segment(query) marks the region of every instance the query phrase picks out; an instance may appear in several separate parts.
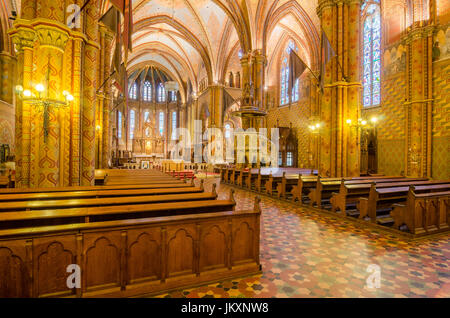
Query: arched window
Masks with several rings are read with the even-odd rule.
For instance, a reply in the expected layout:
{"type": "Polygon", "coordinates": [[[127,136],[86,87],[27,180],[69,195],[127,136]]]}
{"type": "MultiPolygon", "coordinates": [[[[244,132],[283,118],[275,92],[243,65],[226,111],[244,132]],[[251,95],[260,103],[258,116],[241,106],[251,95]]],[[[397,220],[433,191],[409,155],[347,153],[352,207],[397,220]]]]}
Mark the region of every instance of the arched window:
{"type": "Polygon", "coordinates": [[[158,102],[165,102],[166,100],[166,94],[164,85],[161,82],[158,86],[158,102]]]}
{"type": "Polygon", "coordinates": [[[381,101],[380,88],[381,60],[381,20],[379,0],[365,0],[362,5],[361,12],[363,19],[363,71],[362,78],[363,86],[363,106],[367,107],[379,105],[381,101]]]}
{"type": "Polygon", "coordinates": [[[145,111],[144,114],[144,123],[147,123],[149,120],[149,111],[145,111]]]}
{"type": "Polygon", "coordinates": [[[130,128],[129,134],[131,141],[134,137],[135,123],[135,112],[134,110],[130,110],[130,112],[129,117],[130,115],[129,124],[129,130],[130,128]]]}
{"type": "Polygon", "coordinates": [[[150,82],[151,81],[145,81],[143,87],[143,100],[146,101],[151,101],[152,99],[152,86],[150,82]]]}
{"type": "Polygon", "coordinates": [[[138,83],[134,82],[131,87],[129,91],[129,98],[135,100],[137,99],[137,84],[138,83]]]}
{"type": "Polygon", "coordinates": [[[225,127],[225,138],[227,138],[227,139],[231,137],[231,126],[230,124],[226,124],[225,127]]]}
{"type": "Polygon", "coordinates": [[[164,133],[164,114],[165,113],[161,112],[159,114],[159,130],[161,137],[164,133]]]}
{"type": "Polygon", "coordinates": [[[176,140],[176,136],[177,122],[177,112],[173,111],[175,112],[172,112],[172,140],[176,140]]]}
{"type": "Polygon", "coordinates": [[[172,91],[170,92],[171,94],[171,101],[173,102],[177,101],[177,96],[176,91],[172,91]]]}
{"type": "Polygon", "coordinates": [[[282,56],[281,74],[280,79],[281,83],[280,100],[280,105],[284,105],[293,102],[297,102],[299,99],[299,79],[297,79],[294,85],[293,91],[289,86],[289,71],[290,73],[289,64],[289,54],[291,50],[295,50],[295,52],[298,52],[298,48],[295,43],[291,40],[282,56]],[[292,93],[292,95],[289,94],[292,93]]]}
{"type": "Polygon", "coordinates": [[[121,139],[122,137],[122,114],[119,110],[118,114],[117,129],[117,133],[118,139],[121,139]]]}

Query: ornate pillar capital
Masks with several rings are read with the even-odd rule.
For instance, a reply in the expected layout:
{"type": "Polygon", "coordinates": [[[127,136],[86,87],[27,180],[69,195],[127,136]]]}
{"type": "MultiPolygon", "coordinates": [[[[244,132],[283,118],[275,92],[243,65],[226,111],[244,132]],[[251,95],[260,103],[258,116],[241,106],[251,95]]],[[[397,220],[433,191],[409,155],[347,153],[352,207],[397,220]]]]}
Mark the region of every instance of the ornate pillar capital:
{"type": "Polygon", "coordinates": [[[329,8],[335,5],[335,0],[319,0],[318,3],[318,5],[316,9],[317,14],[319,17],[320,18],[324,9],[329,8]]]}
{"type": "Polygon", "coordinates": [[[69,34],[65,31],[53,26],[47,25],[37,25],[35,28],[37,37],[39,41],[41,46],[50,47],[54,48],[63,52],[64,52],[65,47],[69,38],[69,34]]]}
{"type": "Polygon", "coordinates": [[[36,40],[36,35],[35,31],[31,28],[27,26],[17,26],[12,29],[8,32],[11,38],[13,43],[18,51],[20,52],[24,50],[24,48],[33,48],[35,40],[36,40]]]}

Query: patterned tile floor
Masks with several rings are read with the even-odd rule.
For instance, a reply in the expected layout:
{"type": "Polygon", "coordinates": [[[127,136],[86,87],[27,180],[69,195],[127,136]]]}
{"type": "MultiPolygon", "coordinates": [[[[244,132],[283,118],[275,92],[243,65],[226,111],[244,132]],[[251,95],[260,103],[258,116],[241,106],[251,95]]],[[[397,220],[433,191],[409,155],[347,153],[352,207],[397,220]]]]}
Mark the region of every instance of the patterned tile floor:
{"type": "MultiPolygon", "coordinates": [[[[262,196],[261,239],[260,251],[262,268],[262,274],[169,293],[156,297],[185,297],[190,298],[213,297],[401,297],[450,297],[450,235],[446,235],[418,241],[410,241],[373,228],[363,227],[353,222],[289,203],[262,196]],[[370,289],[366,286],[366,280],[372,274],[366,271],[371,263],[379,266],[381,275],[380,288],[370,289]]],[[[245,190],[235,189],[236,209],[251,209],[256,194],[245,190]]],[[[228,185],[220,185],[218,189],[219,199],[228,197],[230,189],[228,185]]],[[[209,179],[205,183],[205,188],[208,192],[212,182],[219,180],[209,179]]]]}

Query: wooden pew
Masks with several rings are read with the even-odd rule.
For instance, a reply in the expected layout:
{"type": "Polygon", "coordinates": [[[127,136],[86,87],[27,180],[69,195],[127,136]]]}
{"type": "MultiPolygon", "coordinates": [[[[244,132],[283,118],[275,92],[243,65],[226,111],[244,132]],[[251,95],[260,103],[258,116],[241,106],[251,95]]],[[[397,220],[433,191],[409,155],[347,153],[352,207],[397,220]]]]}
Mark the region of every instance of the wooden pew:
{"type": "MultiPolygon", "coordinates": [[[[348,182],[341,181],[340,189],[338,193],[333,193],[330,202],[332,205],[332,211],[335,212],[339,210],[342,212],[342,215],[346,215],[346,206],[350,204],[354,204],[358,203],[360,197],[368,197],[370,190],[372,182],[369,183],[363,180],[364,181],[346,181],[348,182]]],[[[401,186],[418,185],[423,185],[442,184],[442,181],[434,181],[401,179],[393,179],[394,182],[390,182],[389,179],[383,179],[376,182],[377,188],[385,188],[401,186]]]]}
{"type": "Polygon", "coordinates": [[[0,188],[12,188],[14,187],[15,179],[13,174],[12,173],[11,169],[9,169],[6,175],[2,176],[0,176],[0,188]]]}
{"type": "Polygon", "coordinates": [[[119,197],[136,196],[162,195],[173,194],[177,194],[200,193],[204,191],[202,187],[183,187],[181,188],[171,188],[149,189],[138,189],[116,190],[79,191],[57,192],[48,192],[26,193],[0,194],[0,202],[23,201],[52,200],[67,199],[97,198],[119,197]]]}
{"type": "Polygon", "coordinates": [[[181,206],[174,203],[139,205],[102,208],[87,208],[58,211],[48,211],[8,213],[8,220],[0,219],[0,250],[9,251],[0,255],[1,264],[6,266],[0,287],[0,297],[128,297],[149,294],[160,294],[172,289],[186,288],[215,281],[256,274],[260,272],[259,250],[260,216],[259,198],[256,199],[254,209],[249,211],[233,211],[234,202],[229,200],[187,202],[181,206]],[[75,263],[81,267],[81,288],[67,289],[67,267],[75,263]]]}
{"type": "Polygon", "coordinates": [[[271,174],[270,170],[269,172],[268,170],[265,171],[261,169],[259,169],[259,172],[256,181],[255,186],[255,190],[258,192],[262,192],[264,186],[266,181],[268,180],[271,174]],[[267,171],[267,173],[262,173],[265,172],[267,171]]]}
{"type": "Polygon", "coordinates": [[[190,170],[182,171],[177,171],[173,170],[172,172],[168,172],[169,175],[176,178],[183,179],[190,179],[194,177],[195,177],[194,171],[188,171],[190,170]]]}
{"type": "MultiPolygon", "coordinates": [[[[358,218],[364,219],[368,216],[371,222],[375,223],[377,222],[382,224],[392,222],[394,221],[389,218],[383,217],[378,220],[377,217],[378,216],[377,212],[383,210],[390,212],[394,203],[404,203],[407,199],[409,188],[409,186],[398,187],[382,188],[377,189],[377,185],[372,184],[370,189],[369,196],[360,198],[358,209],[360,213],[358,218]]],[[[448,183],[441,184],[423,185],[415,186],[415,194],[438,192],[450,190],[450,181],[443,181],[448,183]]]]}
{"type": "Polygon", "coordinates": [[[225,183],[229,183],[229,180],[232,169],[235,169],[233,168],[227,167],[226,169],[225,167],[223,182],[225,183]]]}
{"type": "Polygon", "coordinates": [[[416,235],[431,234],[443,231],[448,231],[450,227],[450,220],[449,216],[450,210],[450,191],[435,192],[416,194],[414,186],[410,186],[407,196],[406,204],[394,204],[393,209],[390,214],[394,221],[393,227],[400,230],[403,225],[406,225],[409,232],[416,235]]]}
{"type": "Polygon", "coordinates": [[[202,192],[198,193],[172,194],[141,196],[120,196],[95,198],[91,198],[75,199],[77,198],[67,199],[62,198],[50,200],[1,202],[0,211],[3,218],[3,212],[16,211],[30,211],[54,209],[66,209],[78,207],[94,207],[117,206],[122,205],[159,203],[170,202],[178,202],[179,205],[184,205],[183,201],[195,201],[199,200],[203,201],[210,200],[215,200],[217,196],[214,183],[212,193],[206,193],[202,192]]]}
{"type": "Polygon", "coordinates": [[[235,166],[231,171],[229,177],[229,181],[228,183],[232,185],[234,185],[237,180],[237,175],[239,172],[239,171],[235,166]]]}
{"type": "MultiPolygon", "coordinates": [[[[308,178],[314,181],[317,181],[317,170],[313,170],[312,168],[308,175],[308,173],[302,169],[302,172],[297,174],[288,174],[287,176],[283,176],[281,182],[277,182],[276,191],[278,198],[283,198],[287,199],[288,195],[292,195],[293,201],[297,200],[301,201],[301,196],[303,192],[303,188],[304,184],[308,178]],[[304,176],[302,181],[300,179],[304,176]]],[[[314,186],[315,184],[314,182],[310,185],[314,186]]]]}
{"type": "Polygon", "coordinates": [[[154,189],[175,188],[179,188],[194,187],[194,179],[189,183],[162,183],[148,184],[128,185],[98,186],[88,186],[66,187],[37,188],[22,188],[4,189],[0,189],[0,195],[5,194],[31,193],[54,192],[62,192],[83,191],[116,190],[128,190],[132,189],[136,190],[141,189],[154,189]]]}
{"type": "Polygon", "coordinates": [[[255,188],[256,184],[256,182],[260,173],[260,168],[258,169],[251,169],[247,175],[244,181],[244,187],[245,187],[250,190],[252,190],[255,188]]]}
{"type": "Polygon", "coordinates": [[[248,175],[252,172],[250,171],[254,169],[246,168],[242,168],[239,173],[236,184],[241,187],[244,187],[245,185],[246,180],[248,176],[248,175]]]}
{"type": "Polygon", "coordinates": [[[276,192],[277,188],[277,184],[282,181],[283,176],[287,175],[286,174],[286,171],[283,171],[276,174],[270,174],[268,179],[266,180],[264,185],[265,193],[270,194],[268,195],[273,195],[275,189],[276,192]]]}
{"type": "Polygon", "coordinates": [[[304,195],[308,195],[311,190],[315,188],[317,181],[319,177],[317,176],[304,176],[302,175],[298,178],[297,185],[293,185],[291,191],[292,199],[294,202],[297,200],[301,203],[303,203],[303,197],[304,195]]]}
{"type": "Polygon", "coordinates": [[[310,199],[310,205],[313,206],[316,204],[318,208],[322,208],[322,200],[331,198],[333,193],[338,191],[340,187],[342,180],[345,182],[354,181],[357,183],[371,183],[372,181],[377,182],[394,182],[395,180],[422,181],[426,181],[428,178],[411,178],[407,179],[403,177],[356,177],[352,178],[323,178],[325,179],[319,178],[317,181],[316,187],[309,192],[308,196],[310,199]]]}
{"type": "Polygon", "coordinates": [[[0,176],[0,188],[10,188],[10,184],[11,182],[9,176],[0,176]]]}
{"type": "Polygon", "coordinates": [[[101,170],[97,169],[95,171],[95,185],[106,185],[107,179],[108,174],[107,173],[105,170],[101,170]]]}

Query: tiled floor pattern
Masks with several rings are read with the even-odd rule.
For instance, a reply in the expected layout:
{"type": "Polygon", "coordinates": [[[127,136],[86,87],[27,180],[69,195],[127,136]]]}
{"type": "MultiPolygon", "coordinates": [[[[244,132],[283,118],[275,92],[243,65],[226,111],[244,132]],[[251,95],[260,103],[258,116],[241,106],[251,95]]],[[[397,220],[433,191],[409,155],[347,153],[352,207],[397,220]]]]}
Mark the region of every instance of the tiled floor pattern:
{"type": "MultiPolygon", "coordinates": [[[[186,297],[190,298],[213,297],[450,297],[450,235],[446,235],[418,241],[410,241],[383,231],[359,225],[353,222],[265,196],[262,196],[261,239],[261,253],[262,274],[249,277],[216,283],[207,286],[172,292],[157,297],[186,297]],[[379,265],[381,277],[380,288],[368,289],[366,282],[371,273],[367,271],[370,264],[379,265]]],[[[236,209],[251,209],[256,194],[245,190],[235,189],[236,209]]],[[[230,189],[228,185],[220,185],[218,189],[219,199],[228,197],[230,189]]],[[[209,179],[205,183],[205,190],[209,191],[211,183],[218,180],[209,179]]]]}

